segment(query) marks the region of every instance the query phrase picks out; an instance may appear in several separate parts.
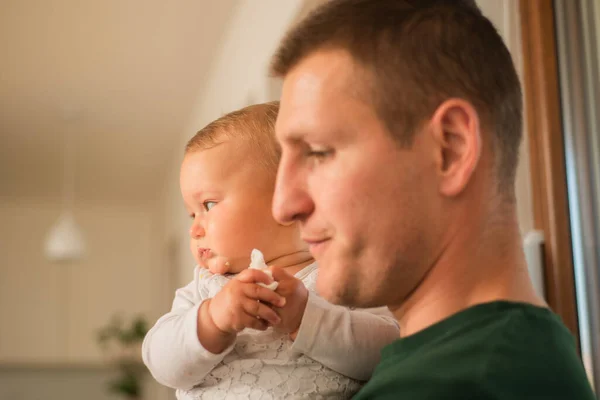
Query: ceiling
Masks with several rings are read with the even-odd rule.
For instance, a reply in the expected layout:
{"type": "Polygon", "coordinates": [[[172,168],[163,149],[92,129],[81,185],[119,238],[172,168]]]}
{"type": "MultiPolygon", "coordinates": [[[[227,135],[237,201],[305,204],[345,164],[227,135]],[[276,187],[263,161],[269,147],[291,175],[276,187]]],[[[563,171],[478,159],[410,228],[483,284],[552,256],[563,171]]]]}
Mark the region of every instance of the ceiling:
{"type": "Polygon", "coordinates": [[[173,2],[158,0],[1,0],[0,5],[0,198],[60,198],[63,179],[63,155],[65,137],[72,137],[76,152],[76,201],[116,201],[151,202],[162,189],[184,127],[196,102],[215,51],[233,13],[236,0],[180,0],[173,2]]]}

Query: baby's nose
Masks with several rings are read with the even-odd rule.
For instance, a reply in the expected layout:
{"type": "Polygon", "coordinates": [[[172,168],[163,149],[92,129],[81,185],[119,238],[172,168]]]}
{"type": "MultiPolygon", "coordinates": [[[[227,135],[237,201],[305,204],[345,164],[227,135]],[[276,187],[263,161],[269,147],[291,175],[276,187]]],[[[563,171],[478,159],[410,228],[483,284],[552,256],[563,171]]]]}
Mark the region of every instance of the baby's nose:
{"type": "Polygon", "coordinates": [[[194,222],[190,228],[189,232],[190,236],[192,239],[196,239],[204,236],[205,235],[205,231],[203,227],[198,223],[194,222]]]}

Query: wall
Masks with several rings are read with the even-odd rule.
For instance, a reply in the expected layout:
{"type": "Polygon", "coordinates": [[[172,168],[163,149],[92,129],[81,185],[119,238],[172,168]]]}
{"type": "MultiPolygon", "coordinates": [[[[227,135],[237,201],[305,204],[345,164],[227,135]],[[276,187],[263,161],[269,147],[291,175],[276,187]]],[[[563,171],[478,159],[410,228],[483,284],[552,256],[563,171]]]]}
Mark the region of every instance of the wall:
{"type": "MultiPolygon", "coordinates": [[[[71,265],[57,265],[46,260],[42,251],[44,238],[60,213],[60,203],[51,199],[2,198],[0,204],[0,314],[0,398],[19,398],[18,390],[22,390],[22,399],[37,398],[30,387],[18,388],[13,384],[21,379],[45,385],[37,388],[47,398],[59,398],[66,393],[75,395],[77,383],[95,381],[90,387],[104,387],[106,376],[110,375],[96,341],[96,332],[117,312],[129,317],[140,312],[153,322],[169,304],[172,293],[162,233],[164,226],[161,201],[143,205],[79,204],[75,210],[75,216],[85,236],[88,249],[85,259],[71,265]],[[74,387],[57,385],[53,377],[61,377],[64,382],[72,382],[74,387]],[[5,397],[6,391],[10,389],[11,397],[5,397]]],[[[101,396],[103,392],[91,393],[86,398],[101,396]]]]}
{"type": "Polygon", "coordinates": [[[107,382],[113,377],[113,373],[105,369],[95,368],[56,368],[38,368],[34,367],[24,368],[14,368],[0,367],[0,400],[31,400],[35,399],[54,400],[80,399],[93,400],[116,400],[115,396],[109,393],[106,389],[107,382]]]}
{"type": "MultiPolygon", "coordinates": [[[[523,82],[523,63],[519,14],[518,0],[477,0],[477,3],[483,12],[494,24],[503,38],[512,55],[521,82],[523,82]]],[[[517,209],[519,222],[521,228],[521,232],[525,234],[534,228],[533,215],[533,205],[531,189],[531,181],[529,161],[529,146],[526,132],[524,130],[523,137],[523,141],[520,151],[520,163],[517,171],[516,182],[517,209]]]]}
{"type": "MultiPolygon", "coordinates": [[[[0,400],[7,400],[92,400],[124,400],[123,398],[107,391],[107,385],[115,376],[114,372],[109,369],[97,366],[68,366],[38,367],[34,366],[18,367],[0,366],[0,400]]],[[[172,391],[157,384],[149,375],[144,383],[145,389],[144,400],[174,399],[172,391]]]]}

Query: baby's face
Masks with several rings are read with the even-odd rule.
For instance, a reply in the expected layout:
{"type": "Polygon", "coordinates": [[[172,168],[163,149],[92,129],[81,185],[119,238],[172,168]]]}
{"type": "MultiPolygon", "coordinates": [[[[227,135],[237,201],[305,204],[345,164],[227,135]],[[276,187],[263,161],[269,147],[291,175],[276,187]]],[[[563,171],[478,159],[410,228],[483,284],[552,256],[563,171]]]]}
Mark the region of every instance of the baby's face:
{"type": "Polygon", "coordinates": [[[199,266],[218,274],[229,273],[237,273],[248,267],[252,248],[260,249],[268,257],[277,241],[281,226],[276,223],[271,213],[271,202],[274,186],[274,178],[264,171],[252,158],[247,156],[248,148],[244,145],[230,139],[212,148],[188,153],[184,158],[180,173],[180,186],[185,206],[192,220],[190,231],[190,243],[192,253],[199,266]]]}

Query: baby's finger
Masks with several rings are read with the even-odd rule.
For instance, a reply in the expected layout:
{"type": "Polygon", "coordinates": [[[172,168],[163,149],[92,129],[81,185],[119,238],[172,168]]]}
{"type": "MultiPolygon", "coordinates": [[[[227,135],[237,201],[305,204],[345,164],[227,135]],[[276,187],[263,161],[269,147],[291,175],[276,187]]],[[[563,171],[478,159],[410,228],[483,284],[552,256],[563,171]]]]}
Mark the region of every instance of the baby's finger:
{"type": "Polygon", "coordinates": [[[269,327],[269,323],[263,319],[252,316],[248,314],[244,316],[244,323],[246,327],[254,329],[263,331],[267,329],[269,327]]]}
{"type": "Polygon", "coordinates": [[[274,280],[280,282],[280,281],[284,281],[290,279],[295,279],[295,277],[294,276],[290,274],[282,268],[275,266],[271,266],[270,269],[271,272],[274,280]]]}
{"type": "Polygon", "coordinates": [[[273,279],[263,271],[256,269],[246,269],[239,273],[236,277],[236,279],[242,282],[249,283],[262,283],[267,285],[273,282],[273,279]]]}
{"type": "Polygon", "coordinates": [[[258,300],[264,303],[270,304],[277,307],[283,307],[286,302],[285,298],[279,294],[267,288],[258,285],[253,283],[244,284],[242,289],[245,296],[251,300],[255,301],[258,300]]]}
{"type": "Polygon", "coordinates": [[[257,300],[245,299],[242,305],[243,309],[245,313],[257,319],[261,319],[273,325],[280,324],[281,320],[277,313],[265,304],[257,300]]]}

